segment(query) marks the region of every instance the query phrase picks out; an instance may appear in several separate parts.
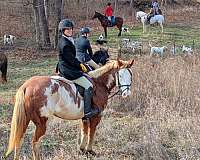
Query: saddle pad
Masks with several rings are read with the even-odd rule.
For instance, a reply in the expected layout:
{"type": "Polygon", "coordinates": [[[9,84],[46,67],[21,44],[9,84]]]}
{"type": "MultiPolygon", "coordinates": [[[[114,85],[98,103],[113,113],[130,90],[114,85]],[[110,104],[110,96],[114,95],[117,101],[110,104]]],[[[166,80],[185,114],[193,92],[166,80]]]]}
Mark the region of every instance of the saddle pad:
{"type": "Polygon", "coordinates": [[[61,81],[65,83],[71,84],[75,84],[76,88],[77,88],[76,93],[76,97],[78,93],[79,91],[79,93],[83,98],[84,94],[84,88],[80,86],[77,84],[76,84],[73,82],[63,77],[59,76],[51,76],[50,78],[52,79],[61,81]]]}

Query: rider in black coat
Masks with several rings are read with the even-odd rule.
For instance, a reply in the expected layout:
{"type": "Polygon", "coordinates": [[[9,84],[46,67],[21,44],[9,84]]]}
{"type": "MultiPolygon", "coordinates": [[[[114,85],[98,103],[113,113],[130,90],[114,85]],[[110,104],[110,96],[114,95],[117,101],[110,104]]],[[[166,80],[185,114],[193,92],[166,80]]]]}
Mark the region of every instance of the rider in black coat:
{"type": "Polygon", "coordinates": [[[59,50],[59,58],[58,67],[59,73],[67,79],[71,80],[75,83],[83,87],[84,89],[84,119],[88,119],[94,116],[99,113],[99,109],[97,108],[92,108],[92,104],[91,100],[93,96],[93,85],[83,74],[83,72],[87,72],[87,69],[84,64],[83,64],[75,57],[76,55],[76,50],[74,45],[74,41],[72,37],[73,33],[73,29],[74,25],[73,21],[72,21],[68,19],[63,19],[59,24],[59,30],[62,34],[61,38],[60,38],[58,46],[59,50]]]}
{"type": "Polygon", "coordinates": [[[76,44],[75,42],[76,48],[76,56],[79,61],[83,63],[86,63],[93,67],[95,69],[99,68],[99,64],[98,66],[92,59],[93,54],[92,49],[90,44],[90,40],[89,42],[88,38],[90,34],[90,30],[91,32],[90,28],[86,27],[82,28],[81,28],[80,32],[81,34],[79,38],[77,39],[76,40],[76,44]]]}
{"type": "Polygon", "coordinates": [[[82,70],[80,66],[81,62],[76,59],[78,58],[75,58],[76,54],[76,50],[74,45],[72,41],[70,41],[64,34],[60,39],[58,44],[59,52],[59,71],[62,75],[63,74],[66,79],[73,80],[78,78],[82,76],[83,76],[83,74],[82,70]]]}

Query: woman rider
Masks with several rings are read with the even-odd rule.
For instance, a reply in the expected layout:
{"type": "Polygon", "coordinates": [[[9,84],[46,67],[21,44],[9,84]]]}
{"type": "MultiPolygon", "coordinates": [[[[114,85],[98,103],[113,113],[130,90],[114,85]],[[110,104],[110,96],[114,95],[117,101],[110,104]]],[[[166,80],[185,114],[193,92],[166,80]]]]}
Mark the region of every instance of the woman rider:
{"type": "Polygon", "coordinates": [[[58,69],[60,74],[67,79],[70,80],[84,88],[84,119],[88,119],[99,113],[99,109],[97,108],[93,108],[91,107],[92,103],[91,103],[93,95],[93,86],[91,82],[83,75],[83,72],[87,72],[87,68],[76,58],[76,50],[74,44],[74,40],[72,36],[73,34],[74,22],[68,19],[64,19],[60,21],[59,26],[59,30],[62,34],[61,38],[59,40],[58,46],[59,52],[59,56],[58,69]]]}

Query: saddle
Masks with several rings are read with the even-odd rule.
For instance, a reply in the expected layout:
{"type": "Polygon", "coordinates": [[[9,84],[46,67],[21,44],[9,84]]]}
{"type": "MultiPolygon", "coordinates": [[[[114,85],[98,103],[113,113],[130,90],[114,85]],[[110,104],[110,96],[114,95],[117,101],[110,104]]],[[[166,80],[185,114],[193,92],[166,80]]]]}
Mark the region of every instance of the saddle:
{"type": "MultiPolygon", "coordinates": [[[[51,77],[51,78],[62,82],[64,83],[68,83],[72,84],[71,83],[75,84],[77,90],[75,91],[77,91],[76,94],[76,98],[78,94],[79,93],[83,98],[84,94],[84,88],[81,86],[67,79],[61,75],[58,71],[58,65],[57,63],[56,70],[56,74],[58,75],[52,76],[51,77]]],[[[95,69],[87,64],[85,64],[86,67],[88,71],[91,71],[95,69]]],[[[87,74],[84,74],[85,77],[93,83],[93,81],[91,77],[87,74]]]]}
{"type": "Polygon", "coordinates": [[[112,26],[116,25],[116,18],[117,17],[113,16],[111,18],[111,22],[107,17],[107,23],[108,27],[114,27],[112,26]]]}

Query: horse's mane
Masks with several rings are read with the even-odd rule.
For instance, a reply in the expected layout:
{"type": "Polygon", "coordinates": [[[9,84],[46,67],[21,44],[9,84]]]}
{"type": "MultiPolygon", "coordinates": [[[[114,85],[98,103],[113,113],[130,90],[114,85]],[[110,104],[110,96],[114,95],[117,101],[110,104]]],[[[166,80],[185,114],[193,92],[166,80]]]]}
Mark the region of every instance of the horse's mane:
{"type": "Polygon", "coordinates": [[[88,74],[93,78],[97,78],[111,70],[113,67],[114,69],[114,66],[115,60],[110,60],[108,63],[101,67],[93,71],[90,71],[88,74]]]}
{"type": "Polygon", "coordinates": [[[96,13],[103,17],[107,17],[99,12],[95,11],[96,13]]]}

